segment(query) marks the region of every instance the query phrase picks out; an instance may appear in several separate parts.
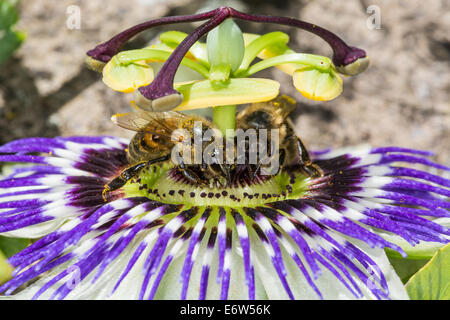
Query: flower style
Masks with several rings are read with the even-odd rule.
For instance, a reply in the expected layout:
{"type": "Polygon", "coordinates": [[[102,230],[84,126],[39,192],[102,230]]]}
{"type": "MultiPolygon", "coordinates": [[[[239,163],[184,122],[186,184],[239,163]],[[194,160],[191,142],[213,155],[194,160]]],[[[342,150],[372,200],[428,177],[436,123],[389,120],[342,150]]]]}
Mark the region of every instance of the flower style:
{"type": "Polygon", "coordinates": [[[0,181],[0,235],[37,238],[35,242],[8,260],[15,268],[13,278],[0,287],[0,291],[17,298],[94,299],[112,298],[133,299],[186,299],[254,299],[279,298],[304,299],[369,298],[374,299],[407,298],[402,285],[387,261],[383,249],[388,248],[405,256],[415,251],[402,242],[412,246],[427,243],[437,246],[450,240],[450,231],[448,227],[450,180],[410,167],[413,163],[446,171],[450,168],[430,161],[428,152],[393,147],[328,150],[313,153],[313,162],[325,172],[323,177],[313,179],[288,170],[269,180],[254,182],[252,186],[224,189],[218,192],[179,182],[179,176],[167,166],[151,166],[123,188],[112,193],[106,203],[102,197],[103,185],[127,166],[125,147],[129,141],[112,137],[71,137],[67,138],[31,138],[14,141],[0,147],[0,161],[30,164],[15,168],[11,174],[0,181]],[[21,286],[37,279],[24,290],[14,294],[21,286]]]}

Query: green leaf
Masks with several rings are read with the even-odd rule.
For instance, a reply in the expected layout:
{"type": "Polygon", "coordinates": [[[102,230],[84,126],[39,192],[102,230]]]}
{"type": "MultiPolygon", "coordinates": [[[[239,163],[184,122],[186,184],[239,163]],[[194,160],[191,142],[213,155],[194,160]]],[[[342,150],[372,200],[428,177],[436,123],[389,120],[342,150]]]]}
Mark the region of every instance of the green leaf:
{"type": "MultiPolygon", "coordinates": [[[[379,234],[386,240],[401,247],[408,255],[407,259],[422,260],[428,260],[432,258],[437,251],[445,245],[439,242],[423,241],[413,246],[404,239],[397,235],[388,233],[383,233],[383,232],[379,234]]],[[[437,218],[432,221],[444,227],[450,228],[450,219],[446,218],[437,218]]],[[[402,258],[402,257],[398,252],[388,248],[384,250],[389,257],[402,258]]]]}
{"type": "Polygon", "coordinates": [[[12,54],[21,44],[25,38],[25,34],[19,31],[15,31],[13,28],[18,20],[18,15],[17,11],[15,7],[10,1],[4,0],[0,0],[0,64],[7,60],[12,54]]]}
{"type": "MultiPolygon", "coordinates": [[[[413,247],[407,243],[403,243],[401,240],[396,242],[392,241],[392,243],[399,245],[406,253],[408,255],[406,259],[413,260],[427,260],[431,259],[438,250],[443,247],[443,243],[429,242],[424,241],[420,243],[413,247]]],[[[402,256],[396,251],[389,248],[385,249],[387,256],[395,258],[402,258],[402,256]]]]}
{"type": "Polygon", "coordinates": [[[0,0],[0,28],[1,30],[5,30],[9,29],[18,22],[18,14],[16,9],[14,5],[9,2],[11,1],[4,0],[0,0]]]}
{"type": "Polygon", "coordinates": [[[393,257],[388,256],[388,258],[395,271],[400,278],[403,283],[405,283],[419,270],[429,261],[429,259],[417,260],[403,258],[393,257]]]}
{"type": "Polygon", "coordinates": [[[13,53],[16,49],[20,47],[25,38],[25,36],[23,33],[10,30],[9,30],[4,33],[4,34],[2,38],[0,38],[0,64],[7,60],[13,53]]]}
{"type": "Polygon", "coordinates": [[[0,236],[0,251],[2,251],[6,256],[8,258],[24,249],[25,248],[30,244],[30,240],[28,239],[11,238],[0,236]]]}
{"type": "Polygon", "coordinates": [[[8,263],[7,258],[8,258],[21,251],[29,245],[31,241],[29,239],[25,239],[11,238],[0,236],[0,284],[4,283],[11,278],[11,274],[14,268],[8,263]]]}
{"type": "Polygon", "coordinates": [[[418,272],[413,276],[411,278],[406,285],[407,292],[412,300],[450,300],[450,244],[447,244],[446,246],[437,251],[433,258],[418,272]]]}

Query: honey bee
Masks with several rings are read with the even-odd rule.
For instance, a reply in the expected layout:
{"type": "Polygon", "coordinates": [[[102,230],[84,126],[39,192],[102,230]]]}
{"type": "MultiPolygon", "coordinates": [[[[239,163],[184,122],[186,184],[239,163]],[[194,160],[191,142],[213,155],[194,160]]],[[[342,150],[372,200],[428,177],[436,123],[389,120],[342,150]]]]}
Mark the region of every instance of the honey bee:
{"type": "MultiPolygon", "coordinates": [[[[129,165],[121,174],[106,184],[103,193],[103,197],[106,202],[107,192],[116,190],[124,186],[128,181],[137,176],[142,169],[151,165],[168,161],[172,156],[172,151],[177,143],[184,143],[188,146],[192,146],[197,141],[194,141],[195,136],[203,137],[206,130],[211,129],[217,129],[213,124],[204,118],[172,111],[166,112],[146,112],[138,109],[138,111],[125,114],[119,114],[114,116],[112,120],[118,125],[123,128],[137,132],[131,140],[127,149],[127,158],[129,165]],[[177,135],[176,129],[185,129],[184,134],[177,135]]],[[[214,155],[222,150],[217,147],[209,148],[212,161],[208,162],[202,161],[196,164],[192,163],[186,164],[180,151],[174,153],[177,163],[177,168],[187,180],[195,184],[205,184],[212,179],[230,175],[228,167],[218,162],[214,162],[214,155]]],[[[201,152],[205,147],[206,142],[201,138],[201,152]]],[[[194,149],[189,147],[187,152],[194,152],[194,149]]]]}
{"type": "MultiPolygon", "coordinates": [[[[267,129],[270,135],[271,129],[279,129],[279,139],[280,143],[279,148],[279,160],[281,167],[293,166],[297,166],[307,175],[315,178],[323,175],[322,171],[317,165],[312,162],[307,150],[299,137],[295,133],[294,126],[292,122],[288,117],[291,112],[295,109],[296,105],[295,100],[285,95],[282,95],[268,102],[258,103],[251,104],[249,107],[238,113],[235,126],[244,130],[255,129],[257,133],[259,129],[267,129]]],[[[253,171],[255,176],[261,167],[261,161],[253,171]]],[[[268,141],[271,140],[269,135],[268,141]]]]}

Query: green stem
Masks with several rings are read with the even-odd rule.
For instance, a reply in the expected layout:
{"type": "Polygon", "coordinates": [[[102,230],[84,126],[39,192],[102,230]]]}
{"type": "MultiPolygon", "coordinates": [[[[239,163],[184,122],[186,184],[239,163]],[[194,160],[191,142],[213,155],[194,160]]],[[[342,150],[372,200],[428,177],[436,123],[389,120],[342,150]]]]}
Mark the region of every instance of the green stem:
{"type": "Polygon", "coordinates": [[[217,106],[213,108],[213,122],[223,134],[226,138],[231,137],[229,134],[227,137],[227,129],[231,129],[234,131],[235,127],[236,113],[236,105],[226,105],[224,106],[217,106]]]}

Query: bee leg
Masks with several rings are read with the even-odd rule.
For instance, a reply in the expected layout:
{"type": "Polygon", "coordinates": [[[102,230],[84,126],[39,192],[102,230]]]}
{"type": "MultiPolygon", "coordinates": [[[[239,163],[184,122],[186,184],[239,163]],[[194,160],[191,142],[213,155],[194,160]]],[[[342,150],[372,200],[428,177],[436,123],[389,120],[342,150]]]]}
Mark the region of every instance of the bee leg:
{"type": "Polygon", "coordinates": [[[232,184],[234,179],[232,176],[232,172],[235,172],[236,170],[236,165],[232,164],[234,165],[227,164],[226,166],[227,174],[227,186],[230,187],[231,187],[232,184]]]}
{"type": "Polygon", "coordinates": [[[189,180],[190,182],[194,184],[203,183],[203,181],[191,170],[187,168],[186,168],[182,170],[183,176],[189,180]]]}
{"type": "MultiPolygon", "coordinates": [[[[258,172],[259,171],[260,171],[263,160],[264,159],[259,159],[259,160],[257,164],[256,169],[253,171],[250,165],[247,165],[247,168],[251,177],[252,177],[252,180],[255,179],[258,172]]],[[[273,155],[273,149],[271,146],[271,151],[273,155]]],[[[259,158],[259,156],[257,157],[259,158]]]]}
{"type": "Polygon", "coordinates": [[[175,154],[177,158],[178,166],[180,167],[181,171],[185,177],[189,179],[184,173],[187,169],[185,164],[184,163],[183,158],[180,153],[181,152],[178,152],[175,154]]]}
{"type": "Polygon", "coordinates": [[[106,184],[102,193],[102,196],[105,202],[107,201],[107,193],[110,191],[114,191],[119,189],[125,185],[128,181],[138,174],[138,173],[141,169],[147,165],[146,161],[135,165],[126,169],[117,177],[112,180],[107,184],[106,184]]]}
{"type": "Polygon", "coordinates": [[[276,175],[280,172],[283,162],[284,163],[286,155],[286,153],[285,149],[280,149],[279,152],[279,157],[278,168],[276,173],[273,174],[276,175]]]}
{"type": "MultiPolygon", "coordinates": [[[[282,164],[284,163],[285,155],[286,154],[285,149],[280,149],[279,152],[279,164],[276,172],[270,174],[272,175],[276,175],[280,172],[282,164]]],[[[257,169],[256,169],[253,177],[255,177],[259,169],[260,171],[261,169],[261,161],[258,165],[257,169]]],[[[270,160],[273,156],[272,154],[271,158],[269,158],[270,160]]]]}
{"type": "Polygon", "coordinates": [[[280,149],[279,156],[279,163],[280,167],[284,164],[286,157],[286,150],[284,149],[280,149]]]}
{"type": "Polygon", "coordinates": [[[107,201],[107,193],[110,191],[114,191],[119,189],[124,186],[127,182],[138,174],[142,168],[153,164],[159,162],[165,161],[169,159],[169,155],[155,159],[146,162],[142,162],[135,165],[126,169],[117,177],[112,180],[107,184],[106,184],[102,193],[102,196],[105,202],[107,201]]]}
{"type": "Polygon", "coordinates": [[[300,139],[301,138],[296,137],[297,145],[297,149],[299,154],[300,160],[300,164],[307,175],[311,176],[315,178],[320,177],[324,175],[323,172],[320,167],[313,163],[305,147],[300,139]]]}
{"type": "MultiPolygon", "coordinates": [[[[187,168],[179,151],[176,154],[178,165],[184,177],[192,183],[195,184],[197,184],[202,181],[201,180],[193,171],[187,168]]],[[[205,166],[206,164],[204,161],[201,166],[203,168],[204,164],[205,166]]]]}
{"type": "Polygon", "coordinates": [[[224,164],[220,164],[220,168],[222,172],[225,176],[227,183],[227,185],[230,185],[231,181],[231,174],[229,165],[224,164]]]}
{"type": "MultiPolygon", "coordinates": [[[[279,164],[276,172],[270,175],[277,175],[279,172],[285,160],[286,153],[285,149],[281,149],[280,148],[278,157],[279,159],[279,164]]],[[[263,160],[261,159],[258,164],[255,170],[252,175],[253,179],[255,178],[259,170],[260,172],[261,168],[261,167],[263,160]]],[[[270,161],[274,156],[274,146],[271,146],[271,156],[267,159],[270,161]]]]}
{"type": "Polygon", "coordinates": [[[305,166],[302,168],[308,176],[310,176],[314,178],[318,178],[323,176],[324,174],[321,168],[315,164],[310,164],[309,166],[305,166]]]}
{"type": "Polygon", "coordinates": [[[247,166],[248,169],[253,180],[254,179],[255,179],[257,174],[260,169],[261,165],[261,160],[257,165],[256,169],[253,172],[250,166],[247,166]]]}

